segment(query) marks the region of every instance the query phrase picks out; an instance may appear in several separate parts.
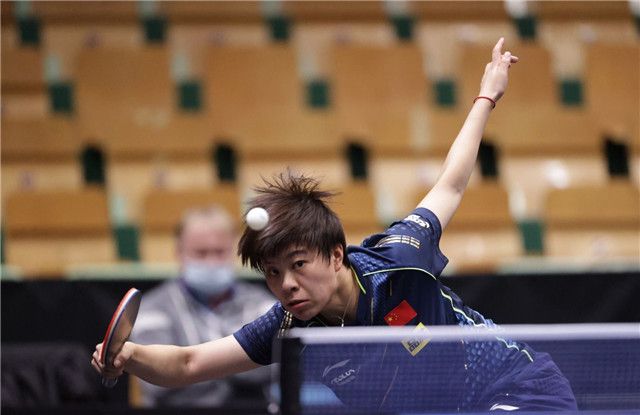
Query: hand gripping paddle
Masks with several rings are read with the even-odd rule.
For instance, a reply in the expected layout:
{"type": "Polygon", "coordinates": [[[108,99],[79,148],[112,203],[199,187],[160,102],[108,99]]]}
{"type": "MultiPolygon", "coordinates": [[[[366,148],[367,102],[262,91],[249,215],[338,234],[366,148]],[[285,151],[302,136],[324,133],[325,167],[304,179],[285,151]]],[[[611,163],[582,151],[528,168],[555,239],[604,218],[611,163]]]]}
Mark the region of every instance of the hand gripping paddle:
{"type": "MultiPolygon", "coordinates": [[[[114,358],[122,348],[124,344],[128,339],[133,328],[139,309],[141,298],[141,292],[135,288],[131,288],[123,297],[113,315],[106,331],[102,346],[100,358],[101,362],[112,367],[114,358]]],[[[102,382],[103,386],[111,388],[117,383],[117,378],[107,378],[103,377],[102,382]]]]}

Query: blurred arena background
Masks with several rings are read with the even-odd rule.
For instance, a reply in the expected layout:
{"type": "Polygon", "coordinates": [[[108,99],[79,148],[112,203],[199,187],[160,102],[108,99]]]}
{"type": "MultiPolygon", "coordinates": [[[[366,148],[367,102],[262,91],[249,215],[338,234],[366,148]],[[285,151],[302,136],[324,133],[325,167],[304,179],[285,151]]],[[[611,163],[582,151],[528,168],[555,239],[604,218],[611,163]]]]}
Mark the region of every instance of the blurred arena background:
{"type": "MultiPolygon", "coordinates": [[[[173,230],[184,209],[213,202],[226,206],[241,224],[243,204],[260,178],[290,167],[321,177],[327,187],[342,192],[334,204],[352,244],[408,213],[434,183],[445,155],[478,91],[481,74],[495,40],[504,35],[507,49],[522,59],[511,71],[509,89],[492,114],[474,174],[462,205],[440,243],[450,260],[445,281],[472,306],[500,323],[624,322],[640,320],[640,45],[640,1],[490,1],[201,1],[1,1],[2,334],[3,368],[12,367],[9,358],[58,354],[77,363],[81,387],[73,395],[58,388],[16,400],[14,407],[64,408],[68,405],[119,408],[135,405],[135,389],[122,382],[114,391],[104,391],[85,366],[118,299],[131,284],[146,290],[175,273],[173,230]],[[32,354],[6,353],[9,345],[32,354]]],[[[3,369],[3,408],[7,404],[3,369]]],[[[249,412],[264,413],[264,408],[244,408],[249,412]]]]}

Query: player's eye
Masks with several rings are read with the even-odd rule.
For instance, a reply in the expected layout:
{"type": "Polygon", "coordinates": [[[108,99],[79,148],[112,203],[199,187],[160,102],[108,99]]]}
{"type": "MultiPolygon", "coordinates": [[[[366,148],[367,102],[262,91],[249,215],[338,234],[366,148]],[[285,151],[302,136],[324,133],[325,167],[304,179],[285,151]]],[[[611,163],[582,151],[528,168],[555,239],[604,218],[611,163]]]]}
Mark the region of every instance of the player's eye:
{"type": "Polygon", "coordinates": [[[305,262],[304,260],[299,260],[294,262],[294,268],[300,268],[304,266],[305,262]]]}
{"type": "Polygon", "coordinates": [[[276,277],[279,275],[279,271],[275,268],[268,268],[266,271],[266,276],[269,277],[276,277]]]}

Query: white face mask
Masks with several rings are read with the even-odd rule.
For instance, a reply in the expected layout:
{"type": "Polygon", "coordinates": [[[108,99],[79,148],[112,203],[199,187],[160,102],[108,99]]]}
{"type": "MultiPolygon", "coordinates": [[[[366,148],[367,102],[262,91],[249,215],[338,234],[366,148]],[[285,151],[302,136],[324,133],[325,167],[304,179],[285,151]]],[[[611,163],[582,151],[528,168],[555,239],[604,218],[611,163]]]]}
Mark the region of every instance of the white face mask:
{"type": "Polygon", "coordinates": [[[223,264],[214,265],[202,262],[194,261],[190,261],[185,263],[183,271],[183,277],[185,282],[188,287],[201,294],[209,297],[224,293],[227,289],[231,288],[235,281],[233,265],[223,264]]]}

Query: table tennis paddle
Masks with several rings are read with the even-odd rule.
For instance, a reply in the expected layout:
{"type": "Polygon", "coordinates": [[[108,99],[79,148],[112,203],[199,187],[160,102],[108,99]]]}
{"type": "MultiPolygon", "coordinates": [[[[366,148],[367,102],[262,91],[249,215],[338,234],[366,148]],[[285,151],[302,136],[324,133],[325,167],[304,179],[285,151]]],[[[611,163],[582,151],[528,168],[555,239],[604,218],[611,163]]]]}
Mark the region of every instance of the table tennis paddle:
{"type": "MultiPolygon", "coordinates": [[[[114,358],[121,349],[129,337],[133,328],[139,309],[141,298],[141,292],[135,288],[131,288],[124,296],[120,302],[113,315],[106,331],[102,346],[100,358],[101,362],[112,367],[114,358]]],[[[102,383],[104,387],[113,387],[117,382],[117,378],[103,378],[102,383]]]]}

